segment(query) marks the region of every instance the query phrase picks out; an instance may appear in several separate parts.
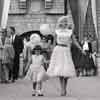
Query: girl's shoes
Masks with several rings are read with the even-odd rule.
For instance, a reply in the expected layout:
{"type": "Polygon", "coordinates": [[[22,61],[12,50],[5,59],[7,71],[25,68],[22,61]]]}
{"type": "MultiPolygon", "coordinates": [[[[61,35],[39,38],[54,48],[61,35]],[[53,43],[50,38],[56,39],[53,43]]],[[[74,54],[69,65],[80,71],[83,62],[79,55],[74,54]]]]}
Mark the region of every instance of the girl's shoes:
{"type": "Polygon", "coordinates": [[[37,92],[37,96],[44,96],[41,91],[42,90],[38,90],[37,92]]]}
{"type": "Polygon", "coordinates": [[[32,93],[32,96],[36,96],[37,95],[32,93]]]}
{"type": "Polygon", "coordinates": [[[36,96],[36,91],[34,91],[36,90],[32,91],[32,96],[36,96]]]}
{"type": "Polygon", "coordinates": [[[45,96],[42,94],[38,94],[38,96],[45,96]]]}
{"type": "Polygon", "coordinates": [[[32,96],[44,96],[41,91],[42,90],[34,91],[36,90],[32,91],[32,96]]]}

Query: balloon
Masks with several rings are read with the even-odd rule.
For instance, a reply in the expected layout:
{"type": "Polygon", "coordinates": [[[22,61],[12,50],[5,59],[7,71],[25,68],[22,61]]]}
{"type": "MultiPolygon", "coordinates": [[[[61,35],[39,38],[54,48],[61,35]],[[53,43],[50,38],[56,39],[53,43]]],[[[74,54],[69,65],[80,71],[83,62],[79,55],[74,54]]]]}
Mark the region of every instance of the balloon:
{"type": "Polygon", "coordinates": [[[40,25],[40,30],[41,34],[45,35],[52,34],[52,28],[50,24],[44,24],[40,25]]]}
{"type": "Polygon", "coordinates": [[[30,36],[30,40],[32,43],[36,43],[36,44],[40,42],[41,41],[41,37],[37,34],[33,34],[30,36]]]}

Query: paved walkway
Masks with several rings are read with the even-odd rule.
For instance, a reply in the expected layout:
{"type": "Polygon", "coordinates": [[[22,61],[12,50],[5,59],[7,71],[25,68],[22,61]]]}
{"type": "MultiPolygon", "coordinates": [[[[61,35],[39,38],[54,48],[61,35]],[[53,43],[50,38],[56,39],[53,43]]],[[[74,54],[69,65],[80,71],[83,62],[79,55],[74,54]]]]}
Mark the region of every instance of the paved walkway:
{"type": "Polygon", "coordinates": [[[58,79],[52,79],[48,81],[43,84],[43,91],[45,96],[43,97],[33,97],[31,96],[32,88],[32,84],[30,82],[22,80],[18,80],[16,83],[10,84],[0,84],[0,100],[41,100],[39,99],[44,100],[56,100],[54,99],[59,100],[100,100],[100,77],[80,77],[78,78],[74,78],[69,80],[68,83],[68,93],[66,97],[62,97],[58,95],[60,95],[60,88],[59,84],[58,79]]]}

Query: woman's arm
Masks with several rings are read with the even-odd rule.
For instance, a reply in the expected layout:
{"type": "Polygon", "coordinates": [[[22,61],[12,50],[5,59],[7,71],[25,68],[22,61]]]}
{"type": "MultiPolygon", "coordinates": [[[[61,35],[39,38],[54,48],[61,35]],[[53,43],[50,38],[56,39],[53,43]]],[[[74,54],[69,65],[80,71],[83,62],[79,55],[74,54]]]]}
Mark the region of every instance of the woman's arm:
{"type": "Polygon", "coordinates": [[[72,35],[72,43],[75,44],[80,51],[83,51],[82,48],[78,42],[75,36],[76,35],[72,35]]]}

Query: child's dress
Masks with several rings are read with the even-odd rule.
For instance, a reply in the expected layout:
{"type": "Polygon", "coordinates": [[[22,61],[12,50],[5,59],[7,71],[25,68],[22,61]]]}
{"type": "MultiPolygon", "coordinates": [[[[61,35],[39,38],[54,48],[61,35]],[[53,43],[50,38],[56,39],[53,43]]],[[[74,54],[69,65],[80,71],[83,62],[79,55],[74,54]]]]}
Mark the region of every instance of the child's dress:
{"type": "Polygon", "coordinates": [[[43,66],[43,62],[44,58],[43,55],[32,55],[32,63],[29,68],[26,76],[25,79],[32,80],[33,82],[37,82],[41,80],[41,76],[44,74],[45,70],[43,66]]]}

